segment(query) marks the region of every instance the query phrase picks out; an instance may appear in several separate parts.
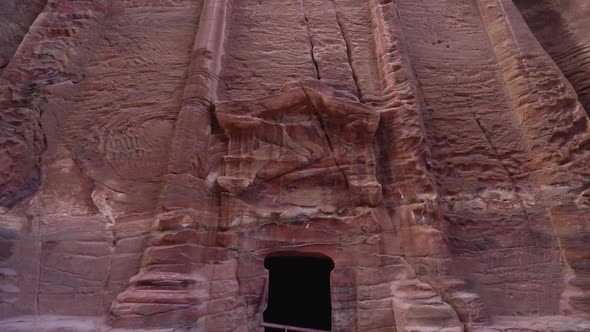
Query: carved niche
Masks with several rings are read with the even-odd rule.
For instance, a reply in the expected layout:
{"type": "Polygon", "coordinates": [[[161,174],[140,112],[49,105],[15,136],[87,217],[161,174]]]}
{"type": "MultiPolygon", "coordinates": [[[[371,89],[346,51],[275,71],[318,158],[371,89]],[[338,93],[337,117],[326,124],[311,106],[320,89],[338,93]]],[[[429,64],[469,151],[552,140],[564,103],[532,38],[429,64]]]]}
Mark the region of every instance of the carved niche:
{"type": "MultiPolygon", "coordinates": [[[[362,104],[335,97],[319,81],[304,81],[285,85],[281,93],[260,99],[225,102],[216,105],[215,114],[219,124],[228,139],[227,152],[223,159],[224,169],[217,179],[218,187],[230,197],[231,204],[222,208],[225,219],[235,217],[261,219],[268,218],[289,220],[314,217],[320,215],[337,215],[348,209],[361,206],[377,206],[381,200],[381,186],[375,178],[375,159],[373,151],[373,138],[379,122],[378,113],[362,104]]],[[[228,226],[243,222],[228,221],[228,226]]]]}

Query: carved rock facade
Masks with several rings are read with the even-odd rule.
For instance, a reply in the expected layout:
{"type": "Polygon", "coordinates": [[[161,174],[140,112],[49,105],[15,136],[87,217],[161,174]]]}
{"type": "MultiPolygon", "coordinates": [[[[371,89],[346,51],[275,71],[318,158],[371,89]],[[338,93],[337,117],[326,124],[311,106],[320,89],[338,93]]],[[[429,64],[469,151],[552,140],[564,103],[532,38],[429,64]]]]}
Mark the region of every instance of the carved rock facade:
{"type": "Polygon", "coordinates": [[[10,331],[75,329],[79,331],[173,329],[191,331],[260,331],[268,299],[269,272],[264,264],[267,257],[302,256],[330,259],[331,327],[333,331],[590,331],[590,152],[588,54],[589,7],[584,1],[470,0],[383,1],[317,0],[260,1],[256,0],[190,0],[10,1],[1,4],[0,40],[7,45],[0,53],[0,324],[10,331]]]}

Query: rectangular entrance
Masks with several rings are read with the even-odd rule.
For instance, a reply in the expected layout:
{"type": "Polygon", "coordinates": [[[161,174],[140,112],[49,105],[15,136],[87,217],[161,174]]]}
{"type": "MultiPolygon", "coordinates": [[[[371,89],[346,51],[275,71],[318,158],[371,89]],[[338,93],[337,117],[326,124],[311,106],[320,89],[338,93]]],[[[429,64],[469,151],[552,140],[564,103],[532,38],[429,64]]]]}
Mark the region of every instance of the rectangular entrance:
{"type": "Polygon", "coordinates": [[[269,271],[268,305],[262,317],[265,323],[265,332],[304,331],[311,331],[315,330],[326,331],[331,331],[330,273],[334,266],[333,261],[327,257],[291,255],[278,255],[265,258],[265,266],[269,271]]]}

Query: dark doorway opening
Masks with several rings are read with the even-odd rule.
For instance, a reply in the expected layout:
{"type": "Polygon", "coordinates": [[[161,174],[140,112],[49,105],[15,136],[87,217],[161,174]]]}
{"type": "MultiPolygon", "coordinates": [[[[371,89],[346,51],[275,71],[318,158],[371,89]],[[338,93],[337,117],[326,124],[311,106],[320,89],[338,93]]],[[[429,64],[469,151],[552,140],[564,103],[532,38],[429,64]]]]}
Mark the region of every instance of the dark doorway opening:
{"type": "MultiPolygon", "coordinates": [[[[329,331],[331,330],[330,272],[334,268],[334,263],[330,258],[323,256],[308,256],[282,254],[265,258],[265,266],[269,271],[268,305],[263,315],[264,322],[296,327],[329,331]]],[[[265,332],[285,331],[285,329],[265,327],[265,332]]]]}

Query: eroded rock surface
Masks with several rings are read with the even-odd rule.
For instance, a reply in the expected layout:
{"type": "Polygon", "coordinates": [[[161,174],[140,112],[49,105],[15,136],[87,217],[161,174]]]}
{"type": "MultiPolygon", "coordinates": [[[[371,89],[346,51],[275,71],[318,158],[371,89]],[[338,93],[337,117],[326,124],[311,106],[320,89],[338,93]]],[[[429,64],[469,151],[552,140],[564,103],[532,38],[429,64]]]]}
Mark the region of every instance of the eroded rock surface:
{"type": "Polygon", "coordinates": [[[3,46],[0,52],[0,75],[8,64],[29,28],[38,15],[43,9],[47,2],[46,0],[30,0],[20,1],[7,0],[0,4],[0,28],[3,32],[0,36],[0,42],[3,46]]]}
{"type": "Polygon", "coordinates": [[[269,275],[264,259],[278,255],[326,256],[335,264],[330,276],[332,331],[588,331],[590,327],[590,103],[588,5],[585,1],[471,0],[298,0],[270,1],[238,0],[119,0],[3,1],[0,9],[0,108],[0,324],[10,331],[77,329],[81,331],[136,330],[259,331],[268,298],[269,275]]]}

